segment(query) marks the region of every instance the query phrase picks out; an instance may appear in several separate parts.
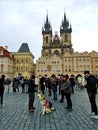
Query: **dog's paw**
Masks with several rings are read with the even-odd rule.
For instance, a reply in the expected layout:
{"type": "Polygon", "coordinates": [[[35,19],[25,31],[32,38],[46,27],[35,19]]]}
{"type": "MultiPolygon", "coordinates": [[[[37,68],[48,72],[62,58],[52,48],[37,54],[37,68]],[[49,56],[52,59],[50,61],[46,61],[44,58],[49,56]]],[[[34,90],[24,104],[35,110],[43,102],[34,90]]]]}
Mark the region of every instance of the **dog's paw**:
{"type": "Polygon", "coordinates": [[[44,111],[42,114],[43,115],[45,115],[44,111]]]}
{"type": "Polygon", "coordinates": [[[48,111],[46,112],[47,114],[51,112],[52,111],[48,111]]]}

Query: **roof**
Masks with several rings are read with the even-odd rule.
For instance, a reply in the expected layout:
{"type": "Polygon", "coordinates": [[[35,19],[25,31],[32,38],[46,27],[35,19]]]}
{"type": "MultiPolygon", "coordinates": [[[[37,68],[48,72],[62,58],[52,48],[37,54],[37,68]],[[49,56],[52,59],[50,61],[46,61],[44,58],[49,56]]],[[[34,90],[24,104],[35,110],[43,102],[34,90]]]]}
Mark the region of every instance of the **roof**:
{"type": "Polygon", "coordinates": [[[4,56],[11,57],[11,53],[5,48],[2,46],[0,46],[0,55],[4,56]]]}
{"type": "Polygon", "coordinates": [[[19,50],[17,51],[20,52],[30,52],[30,51],[29,47],[27,43],[22,43],[22,44],[19,50]]]}

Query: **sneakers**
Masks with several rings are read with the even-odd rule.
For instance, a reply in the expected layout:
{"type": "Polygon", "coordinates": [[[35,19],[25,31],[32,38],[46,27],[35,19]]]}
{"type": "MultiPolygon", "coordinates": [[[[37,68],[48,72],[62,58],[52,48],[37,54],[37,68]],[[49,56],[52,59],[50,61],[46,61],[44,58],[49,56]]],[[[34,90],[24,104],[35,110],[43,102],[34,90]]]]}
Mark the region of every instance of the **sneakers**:
{"type": "Polygon", "coordinates": [[[94,112],[90,112],[90,116],[94,116],[96,114],[94,112]]]}
{"type": "Polygon", "coordinates": [[[98,119],[98,115],[94,115],[92,116],[91,117],[91,118],[98,119]]]}
{"type": "Polygon", "coordinates": [[[72,111],[72,107],[66,107],[64,108],[70,111],[72,111]]]}

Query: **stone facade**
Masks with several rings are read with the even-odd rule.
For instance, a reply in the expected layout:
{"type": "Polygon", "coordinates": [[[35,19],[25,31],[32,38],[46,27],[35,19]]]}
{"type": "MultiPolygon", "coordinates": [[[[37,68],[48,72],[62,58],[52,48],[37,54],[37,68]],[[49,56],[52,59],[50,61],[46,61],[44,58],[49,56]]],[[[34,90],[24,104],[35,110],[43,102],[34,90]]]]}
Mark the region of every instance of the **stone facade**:
{"type": "Polygon", "coordinates": [[[30,78],[33,73],[35,73],[34,68],[34,64],[33,60],[34,62],[34,57],[32,53],[30,51],[27,43],[23,43],[20,48],[18,52],[15,52],[13,53],[15,61],[14,72],[14,77],[18,77],[16,76],[20,75],[24,77],[30,78]]]}
{"type": "Polygon", "coordinates": [[[4,47],[0,46],[0,76],[3,75],[7,76],[5,77],[7,78],[11,78],[12,79],[14,75],[14,59],[12,53],[9,52],[7,47],[4,47]]]}
{"type": "Polygon", "coordinates": [[[66,53],[67,54],[63,56],[63,73],[73,74],[72,73],[75,75],[77,75],[78,72],[79,74],[83,75],[84,70],[89,70],[92,74],[97,75],[98,75],[98,53],[94,51],[93,51],[89,53],[88,52],[84,52],[82,53],[76,52],[72,54],[66,53]]]}

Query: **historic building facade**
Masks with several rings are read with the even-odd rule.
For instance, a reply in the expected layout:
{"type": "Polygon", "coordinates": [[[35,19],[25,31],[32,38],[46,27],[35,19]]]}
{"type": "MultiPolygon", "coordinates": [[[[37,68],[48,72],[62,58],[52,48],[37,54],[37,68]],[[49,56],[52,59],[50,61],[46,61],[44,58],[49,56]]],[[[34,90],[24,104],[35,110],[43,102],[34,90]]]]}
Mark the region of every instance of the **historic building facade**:
{"type": "Polygon", "coordinates": [[[67,18],[66,19],[66,15],[64,12],[64,18],[60,27],[60,38],[57,32],[56,31],[54,36],[53,37],[52,28],[48,18],[48,14],[46,17],[46,20],[43,27],[42,28],[43,43],[41,52],[41,56],[36,62],[36,74],[37,76],[41,75],[45,75],[46,74],[49,76],[53,74],[54,74],[58,75],[62,73],[65,74],[72,74],[77,75],[78,73],[82,75],[83,75],[84,70],[90,70],[90,72],[94,74],[98,74],[98,53],[94,51],[90,52],[92,53],[85,52],[81,53],[77,52],[74,52],[74,50],[72,46],[71,38],[72,28],[70,24],[69,26],[69,22],[67,18]]]}
{"type": "Polygon", "coordinates": [[[33,73],[35,73],[34,66],[34,57],[32,53],[30,51],[29,47],[27,43],[22,43],[22,44],[18,52],[15,52],[13,53],[15,61],[14,68],[14,77],[16,77],[20,75],[24,77],[30,78],[33,73]]]}
{"type": "Polygon", "coordinates": [[[83,75],[84,70],[89,70],[92,74],[97,75],[98,75],[98,53],[94,51],[90,52],[91,53],[85,52],[81,53],[77,52],[73,53],[74,54],[66,53],[63,57],[63,73],[73,74],[76,75],[79,73],[79,74],[83,75]]]}
{"type": "Polygon", "coordinates": [[[14,74],[14,59],[12,53],[9,52],[7,46],[5,47],[0,46],[0,76],[3,75],[5,75],[7,79],[8,78],[13,78],[14,74]]]}

